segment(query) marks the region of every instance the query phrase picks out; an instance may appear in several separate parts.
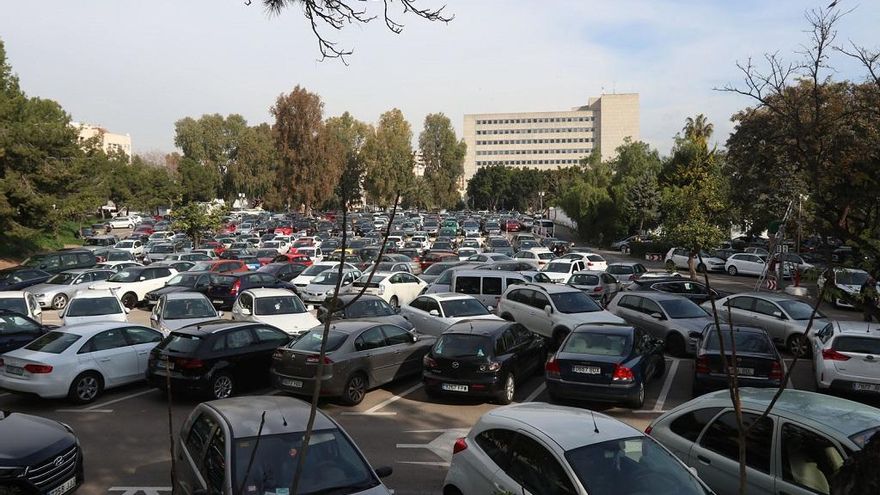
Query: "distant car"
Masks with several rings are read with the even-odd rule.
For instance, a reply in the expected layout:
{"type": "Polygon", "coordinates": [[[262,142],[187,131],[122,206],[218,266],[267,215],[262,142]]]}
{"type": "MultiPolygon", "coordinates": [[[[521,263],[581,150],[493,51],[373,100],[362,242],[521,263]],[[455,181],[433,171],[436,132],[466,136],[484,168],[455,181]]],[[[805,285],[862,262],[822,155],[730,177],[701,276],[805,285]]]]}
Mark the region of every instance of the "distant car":
{"type": "Polygon", "coordinates": [[[245,290],[256,288],[271,288],[286,289],[290,288],[290,284],[279,279],[268,273],[262,272],[244,272],[242,273],[218,274],[211,278],[211,283],[205,293],[218,309],[230,309],[240,293],[245,290]]]}
{"type": "MultiPolygon", "coordinates": [[[[341,308],[330,312],[326,304],[317,307],[318,320],[325,322],[329,312],[331,320],[365,320],[396,325],[408,331],[412,331],[415,327],[406,317],[400,314],[379,296],[364,294],[359,297],[357,293],[338,295],[338,302],[341,308]]],[[[418,333],[428,333],[420,331],[418,333]]]]}
{"type": "Polygon", "coordinates": [[[55,327],[55,325],[45,325],[18,312],[5,309],[0,309],[0,356],[4,353],[21,347],[44,334],[55,327]]]}
{"type": "Polygon", "coordinates": [[[116,229],[133,229],[136,223],[134,220],[126,216],[122,216],[118,217],[111,218],[108,222],[111,228],[116,229]]]}
{"type": "Polygon", "coordinates": [[[542,270],[554,283],[567,284],[573,273],[586,269],[586,264],[583,260],[567,258],[557,258],[547,263],[542,270]]]}
{"type": "Polygon", "coordinates": [[[163,287],[165,283],[178,273],[174,268],[163,266],[149,266],[145,267],[130,267],[116,273],[105,281],[95,282],[88,288],[115,290],[125,307],[131,309],[144,300],[148,292],[163,287]]]}
{"type": "MultiPolygon", "coordinates": [[[[869,274],[865,270],[850,268],[834,268],[834,285],[826,288],[825,293],[825,299],[831,302],[834,307],[841,308],[855,308],[856,304],[861,298],[860,294],[861,286],[867,281],[869,274]]],[[[817,281],[817,287],[823,287],[828,283],[823,272],[819,277],[817,281]]],[[[880,281],[876,286],[880,291],[880,281]]]]}
{"type": "Polygon", "coordinates": [[[433,293],[419,296],[409,303],[400,307],[400,313],[405,318],[422,334],[439,336],[450,326],[462,320],[502,320],[497,316],[493,314],[478,300],[472,296],[466,294],[450,293],[433,293]]]}
{"type": "Polygon", "coordinates": [[[400,271],[396,272],[374,272],[371,279],[369,273],[363,275],[352,283],[350,291],[359,291],[363,289],[365,293],[380,296],[394,308],[398,308],[411,302],[428,284],[409,272],[400,271]]]}
{"type": "Polygon", "coordinates": [[[844,321],[832,321],[818,330],[812,340],[813,350],[813,367],[818,391],[873,395],[880,395],[880,367],[877,360],[880,355],[880,327],[870,322],[844,321]]]}
{"type": "Polygon", "coordinates": [[[593,270],[584,270],[573,273],[570,278],[567,285],[583,291],[591,297],[601,303],[603,307],[621,290],[621,285],[615,277],[603,271],[593,270]]]}
{"type": "Polygon", "coordinates": [[[49,332],[23,347],[3,355],[0,377],[0,387],[12,391],[34,394],[45,399],[66,397],[75,403],[88,403],[94,401],[105,389],[143,380],[149,351],[161,340],[161,333],[149,328],[128,323],[110,322],[101,322],[88,325],[63,326],[49,332]]]}
{"type": "Polygon", "coordinates": [[[524,381],[533,373],[540,372],[545,352],[545,341],[521,325],[513,322],[484,320],[463,320],[446,329],[424,358],[423,381],[426,393],[433,398],[443,395],[472,396],[491,398],[502,404],[509,404],[514,400],[517,384],[520,380],[524,381]]]}
{"type": "MultiPolygon", "coordinates": [[[[186,419],[174,442],[175,455],[182,459],[205,459],[201,463],[179,462],[175,464],[175,492],[185,495],[204,494],[235,494],[241,486],[253,487],[252,493],[275,494],[289,490],[298,466],[295,446],[302,443],[310,413],[308,403],[295,398],[274,396],[251,396],[202,403],[196,406],[186,419]]],[[[314,430],[300,480],[300,494],[391,495],[379,479],[392,473],[391,467],[373,470],[353,440],[331,416],[318,409],[315,417],[314,430]]]]}
{"type": "Polygon", "coordinates": [[[4,461],[4,467],[0,474],[0,485],[5,493],[63,494],[75,492],[84,481],[83,457],[79,441],[71,427],[66,424],[47,418],[9,411],[1,411],[0,416],[0,456],[4,461]]]}
{"type": "Polygon", "coordinates": [[[41,270],[27,267],[14,267],[0,270],[0,290],[10,291],[21,290],[44,282],[51,278],[52,274],[41,270]]]}
{"type": "MultiPolygon", "coordinates": [[[[339,321],[332,325],[328,337],[322,383],[322,394],[332,397],[339,397],[347,405],[357,405],[362,401],[368,390],[403,377],[419,374],[422,369],[422,359],[436,340],[432,337],[423,337],[394,325],[368,321],[339,321]]],[[[315,367],[323,338],[324,327],[320,326],[313,329],[292,343],[279,349],[274,356],[271,370],[273,385],[284,392],[300,395],[310,395],[314,389],[315,367]]]]}
{"type": "MultiPolygon", "coordinates": [[[[677,269],[688,269],[688,263],[690,250],[683,248],[671,248],[667,253],[664,259],[664,265],[668,271],[673,271],[677,269]]],[[[712,256],[709,253],[703,252],[698,256],[694,256],[694,264],[696,271],[701,273],[707,270],[714,272],[721,272],[725,270],[725,260],[712,256]]]]}
{"type": "Polygon", "coordinates": [[[249,269],[241,260],[224,260],[200,261],[196,262],[190,269],[189,271],[209,271],[228,274],[233,273],[240,273],[249,271],[249,269]]]}
{"type": "MultiPolygon", "coordinates": [[[[768,268],[766,257],[758,254],[744,253],[731,254],[726,260],[725,265],[725,269],[732,277],[739,274],[759,276],[765,273],[768,268]]],[[[784,269],[785,276],[789,274],[787,265],[784,269]]]]}
{"type": "Polygon", "coordinates": [[[629,285],[628,289],[632,291],[657,291],[680,295],[686,297],[698,304],[702,304],[712,298],[719,299],[728,293],[723,294],[713,289],[708,288],[703,282],[693,281],[683,277],[678,277],[658,278],[643,276],[633,282],[629,285]]]}
{"type": "Polygon", "coordinates": [[[569,259],[574,260],[579,260],[583,262],[584,269],[593,270],[605,271],[608,266],[607,262],[601,255],[591,252],[575,251],[577,252],[570,252],[556,259],[559,260],[565,260],[569,259]]]}
{"type": "Polygon", "coordinates": [[[348,288],[361,276],[360,270],[343,269],[341,276],[337,269],[330,269],[324,271],[312,278],[308,286],[298,292],[303,301],[309,304],[320,304],[324,302],[326,298],[333,295],[336,288],[337,282],[339,282],[339,293],[346,293],[348,288]]]}
{"type": "Polygon", "coordinates": [[[128,252],[135,257],[139,257],[144,255],[144,247],[143,243],[139,240],[124,240],[117,243],[113,246],[114,249],[128,252]]]}
{"type": "MultiPolygon", "coordinates": [[[[783,391],[777,401],[775,389],[743,387],[739,390],[743,424],[748,430],[746,438],[746,493],[760,495],[829,493],[831,480],[849,456],[860,450],[880,428],[880,409],[840,398],[790,388],[783,391]],[[770,415],[764,416],[772,400],[776,401],[770,415]]],[[[694,470],[705,483],[719,495],[735,495],[738,491],[739,467],[738,457],[737,424],[729,390],[722,390],[698,397],[667,412],[651,422],[645,431],[694,470]]]]}
{"type": "MultiPolygon", "coordinates": [[[[327,270],[331,269],[338,270],[339,263],[330,261],[326,262],[315,262],[305,270],[298,276],[294,278],[292,282],[296,287],[298,291],[306,288],[314,277],[327,270]]],[[[355,266],[349,263],[346,263],[344,269],[357,270],[355,266]]]]}
{"type": "Polygon", "coordinates": [[[60,312],[59,316],[63,325],[71,325],[85,323],[116,322],[124,322],[128,321],[129,308],[125,307],[115,292],[107,289],[93,289],[89,288],[76,293],[70,300],[65,308],[60,312]]]}
{"type": "Polygon", "coordinates": [[[172,331],[185,326],[206,322],[222,317],[222,312],[216,310],[206,296],[197,292],[174,292],[161,295],[152,310],[150,317],[150,326],[166,336],[172,331]]]}
{"type": "Polygon", "coordinates": [[[605,271],[613,276],[625,287],[633,282],[646,273],[648,273],[648,269],[643,264],[635,262],[617,262],[615,263],[609,263],[605,271]]]}
{"type": "Polygon", "coordinates": [[[115,273],[117,273],[128,268],[145,266],[135,261],[125,260],[127,261],[107,261],[96,264],[95,267],[97,269],[104,269],[112,271],[115,273]]]}
{"type": "Polygon", "coordinates": [[[443,484],[443,494],[525,494],[584,495],[628,494],[707,495],[712,493],[681,461],[647,435],[627,424],[604,414],[582,409],[538,403],[523,403],[495,409],[483,415],[466,436],[455,440],[451,464],[443,484]]]}
{"type": "Polygon", "coordinates": [[[206,293],[212,282],[218,280],[221,275],[213,272],[197,272],[188,271],[179,273],[167,281],[164,286],[158,289],[148,292],[145,296],[144,302],[149,306],[156,304],[160,297],[166,294],[181,292],[193,292],[206,293]]]}
{"type": "MultiPolygon", "coordinates": [[[[36,254],[26,259],[22,264],[23,267],[34,269],[52,274],[72,269],[81,268],[92,268],[97,262],[95,254],[91,251],[81,248],[74,248],[72,249],[64,249],[52,252],[36,254]]],[[[4,285],[3,274],[6,270],[0,271],[0,286],[4,285]]],[[[8,269],[9,270],[16,270],[16,268],[8,269]]]]}
{"type": "Polygon", "coordinates": [[[565,399],[587,400],[620,403],[638,410],[644,405],[647,385],[651,379],[662,377],[665,370],[664,341],[652,337],[642,330],[629,325],[587,325],[577,326],[564,340],[557,351],[550,355],[545,365],[545,380],[550,397],[555,402],[565,399]]]}
{"type": "MultiPolygon", "coordinates": [[[[725,354],[731,370],[735,370],[739,387],[765,387],[778,388],[786,371],[784,362],[764,330],[757,328],[738,326],[732,328],[728,325],[721,328],[725,350],[725,354]],[[734,343],[737,360],[733,362],[733,351],[734,343]]],[[[728,374],[723,367],[717,329],[714,324],[710,324],[700,333],[694,368],[692,393],[695,397],[710,391],[729,388],[728,374]]]]}
{"type": "Polygon", "coordinates": [[[307,309],[299,297],[290,290],[277,288],[256,288],[241,292],[232,307],[232,319],[238,321],[248,321],[265,323],[280,329],[291,335],[301,335],[320,323],[307,309]]]}
{"type": "Polygon", "coordinates": [[[667,352],[675,356],[694,355],[698,343],[690,334],[694,332],[701,332],[708,324],[714,322],[707,311],[689,299],[681,296],[651,291],[653,292],[620,292],[607,306],[608,311],[622,318],[631,324],[645,330],[652,336],[665,342],[667,352]]]}
{"type": "Polygon", "coordinates": [[[42,308],[33,294],[25,291],[0,291],[0,309],[14,311],[37,321],[42,322],[42,308]]]}
{"type": "Polygon", "coordinates": [[[308,268],[307,264],[296,262],[272,262],[261,267],[256,271],[260,272],[269,273],[281,280],[288,282],[292,282],[294,278],[300,275],[304,270],[308,268]]]}

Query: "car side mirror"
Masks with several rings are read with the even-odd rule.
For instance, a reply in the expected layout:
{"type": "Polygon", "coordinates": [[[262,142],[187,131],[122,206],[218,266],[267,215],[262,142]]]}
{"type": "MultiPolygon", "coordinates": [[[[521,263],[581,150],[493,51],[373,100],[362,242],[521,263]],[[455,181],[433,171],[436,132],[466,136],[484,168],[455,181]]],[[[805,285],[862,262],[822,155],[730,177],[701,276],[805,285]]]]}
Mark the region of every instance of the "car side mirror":
{"type": "MultiPolygon", "coordinates": [[[[385,467],[380,467],[375,470],[376,475],[380,478],[384,478],[390,476],[393,472],[393,468],[389,466],[383,466],[385,467]]],[[[194,493],[194,495],[198,495],[196,494],[194,493]]],[[[205,494],[201,494],[199,495],[203,495],[205,494]]]]}
{"type": "MultiPolygon", "coordinates": [[[[158,321],[158,315],[155,313],[151,313],[150,318],[150,320],[154,321],[158,321]]],[[[128,308],[126,308],[126,312],[128,312],[128,308]]]]}
{"type": "Polygon", "coordinates": [[[784,320],[785,318],[781,311],[774,311],[773,314],[773,316],[781,320],[784,320]]]}
{"type": "Polygon", "coordinates": [[[139,281],[145,281],[146,279],[146,277],[142,276],[140,278],[139,276],[139,281]]]}
{"type": "Polygon", "coordinates": [[[217,311],[217,318],[222,318],[224,314],[223,311],[217,311]]]}
{"type": "Polygon", "coordinates": [[[251,315],[251,311],[249,309],[245,308],[241,308],[240,311],[241,314],[245,316],[251,315]]]}
{"type": "Polygon", "coordinates": [[[124,307],[124,311],[127,315],[128,314],[131,312],[131,309],[126,307],[125,309],[124,307]]]}
{"type": "Polygon", "coordinates": [[[307,311],[313,311],[315,308],[315,306],[310,304],[306,306],[307,311]]]}
{"type": "Polygon", "coordinates": [[[547,316],[550,316],[553,312],[553,310],[551,306],[549,305],[547,305],[544,307],[544,311],[547,316]]]}
{"type": "Polygon", "coordinates": [[[490,312],[494,311],[494,306],[490,305],[488,307],[487,305],[487,310],[490,312]]]}
{"type": "Polygon", "coordinates": [[[439,311],[435,309],[433,309],[429,311],[429,315],[436,317],[439,317],[440,315],[439,311]]]}
{"type": "Polygon", "coordinates": [[[663,320],[664,318],[664,317],[661,313],[657,312],[655,312],[650,314],[651,317],[656,319],[659,320],[663,320]]]}
{"type": "Polygon", "coordinates": [[[701,340],[702,338],[702,333],[694,331],[690,331],[688,335],[690,339],[701,340]]]}
{"type": "Polygon", "coordinates": [[[412,340],[414,343],[419,341],[420,336],[416,333],[414,332],[411,334],[412,340]]]}

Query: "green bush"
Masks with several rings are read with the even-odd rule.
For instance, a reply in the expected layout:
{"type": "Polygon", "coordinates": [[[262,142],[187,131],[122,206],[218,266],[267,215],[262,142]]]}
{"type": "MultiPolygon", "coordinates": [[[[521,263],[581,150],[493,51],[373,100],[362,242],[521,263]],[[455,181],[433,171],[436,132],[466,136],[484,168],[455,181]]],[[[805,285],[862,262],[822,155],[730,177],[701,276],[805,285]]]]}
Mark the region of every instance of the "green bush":
{"type": "Polygon", "coordinates": [[[645,242],[633,242],[629,244],[630,250],[630,256],[641,259],[643,260],[646,253],[658,253],[664,255],[674,246],[662,241],[649,241],[645,242]]]}

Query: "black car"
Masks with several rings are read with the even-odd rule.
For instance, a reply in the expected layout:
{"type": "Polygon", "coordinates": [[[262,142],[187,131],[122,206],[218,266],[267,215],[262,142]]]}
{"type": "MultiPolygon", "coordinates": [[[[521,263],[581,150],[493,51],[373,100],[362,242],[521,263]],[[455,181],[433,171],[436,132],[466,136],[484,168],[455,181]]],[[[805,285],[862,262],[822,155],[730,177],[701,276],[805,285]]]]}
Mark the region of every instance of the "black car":
{"type": "MultiPolygon", "coordinates": [[[[366,320],[396,325],[411,332],[414,327],[407,319],[402,316],[383,299],[378,296],[365,294],[360,297],[352,304],[353,300],[357,297],[357,293],[341,295],[337,298],[340,309],[331,313],[331,320],[366,320]]],[[[317,312],[317,319],[323,323],[328,315],[328,308],[324,305],[319,305],[317,312]]]]}
{"type": "Polygon", "coordinates": [[[213,280],[224,275],[213,272],[204,271],[196,272],[186,271],[177,274],[166,282],[164,287],[148,292],[145,296],[145,301],[149,304],[155,304],[162,295],[178,292],[195,292],[206,293],[213,280]]]}
{"type": "Polygon", "coordinates": [[[14,412],[0,411],[0,459],[2,463],[0,470],[0,493],[44,494],[55,493],[69,493],[74,491],[84,482],[83,457],[79,442],[72,429],[63,423],[40,417],[14,412]]]}
{"type": "Polygon", "coordinates": [[[28,317],[20,313],[4,309],[0,309],[0,355],[7,352],[20,348],[44,334],[57,326],[51,325],[43,325],[28,317]]]}
{"type": "Polygon", "coordinates": [[[226,398],[252,385],[264,385],[269,383],[269,371],[275,349],[290,342],[291,337],[286,333],[269,325],[250,322],[237,322],[226,320],[217,320],[188,326],[172,332],[150,352],[147,370],[147,379],[152,386],[162,389],[166,387],[166,374],[169,372],[172,390],[206,395],[214,399],[226,398]]]}
{"type": "Polygon", "coordinates": [[[217,274],[211,278],[211,282],[205,293],[217,309],[230,309],[241,291],[254,288],[281,288],[295,290],[293,285],[277,278],[272,274],[264,272],[239,272],[241,273],[217,274]]]}
{"type": "Polygon", "coordinates": [[[280,262],[272,262],[261,267],[256,271],[270,274],[283,281],[290,282],[304,271],[308,266],[302,263],[280,262]]]}
{"type": "Polygon", "coordinates": [[[729,295],[729,293],[723,292],[708,288],[704,283],[695,281],[681,277],[670,277],[668,278],[660,278],[638,279],[634,281],[628,286],[628,290],[633,291],[656,291],[680,295],[685,297],[691,300],[697,304],[701,304],[710,299],[710,295],[714,295],[715,300],[729,295]]]}
{"type": "MultiPolygon", "coordinates": [[[[785,372],[783,361],[776,348],[765,331],[760,328],[733,326],[733,339],[731,339],[731,328],[727,325],[721,325],[724,345],[729,367],[736,370],[738,384],[742,387],[767,387],[778,388],[785,372]],[[731,362],[733,343],[736,348],[736,363],[731,362]]],[[[718,333],[714,323],[706,326],[702,333],[692,332],[690,336],[699,340],[696,356],[692,392],[695,397],[711,391],[728,388],[728,376],[724,371],[721,356],[718,333]]]]}
{"type": "Polygon", "coordinates": [[[427,395],[434,397],[444,394],[463,396],[493,397],[501,404],[508,404],[513,401],[517,381],[524,381],[532,374],[540,371],[545,353],[545,341],[518,323],[488,320],[465,320],[452,325],[442,334],[423,360],[424,367],[423,380],[427,395]]]}
{"type": "Polygon", "coordinates": [[[663,355],[664,341],[652,337],[642,330],[628,325],[604,324],[588,324],[576,327],[563,341],[559,349],[545,363],[545,379],[549,396],[554,401],[569,399],[622,403],[634,409],[642,407],[648,382],[655,377],[661,377],[666,369],[663,355]]]}
{"type": "Polygon", "coordinates": [[[41,284],[51,278],[52,274],[42,270],[23,266],[19,266],[0,270],[0,290],[5,291],[14,291],[23,289],[37,284],[41,284]]]}

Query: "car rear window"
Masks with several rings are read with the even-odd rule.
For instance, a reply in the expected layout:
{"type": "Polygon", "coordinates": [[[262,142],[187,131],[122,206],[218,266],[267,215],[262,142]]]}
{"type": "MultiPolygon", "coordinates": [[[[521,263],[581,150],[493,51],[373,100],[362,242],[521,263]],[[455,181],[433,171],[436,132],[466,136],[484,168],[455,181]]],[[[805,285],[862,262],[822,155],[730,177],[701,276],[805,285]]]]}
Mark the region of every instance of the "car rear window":
{"type": "Polygon", "coordinates": [[[845,352],[876,355],[880,355],[880,339],[866,336],[840,336],[833,342],[833,348],[840,352],[845,352]]]}
{"type": "Polygon", "coordinates": [[[24,298],[17,297],[15,298],[4,298],[0,299],[0,309],[12,311],[25,315],[29,314],[27,305],[24,298]]]}
{"type": "Polygon", "coordinates": [[[632,266],[622,265],[613,265],[608,267],[607,272],[611,274],[617,275],[621,275],[632,274],[634,271],[632,266]]]}
{"type": "Polygon", "coordinates": [[[600,281],[598,275],[582,274],[575,274],[570,278],[569,283],[575,285],[599,285],[600,281]]]}
{"type": "Polygon", "coordinates": [[[24,348],[30,350],[56,354],[60,354],[68,348],[75,342],[81,338],[81,336],[69,333],[52,331],[34,340],[24,348]]]}
{"type": "Polygon", "coordinates": [[[571,268],[571,263],[554,263],[550,262],[544,270],[545,272],[558,273],[568,273],[571,268]]]}
{"type": "MultiPolygon", "coordinates": [[[[289,348],[293,350],[311,352],[320,352],[321,345],[323,338],[323,328],[312,330],[305,334],[290,345],[289,348]]],[[[337,350],[346,340],[349,335],[341,332],[329,331],[327,343],[325,351],[330,352],[337,350]]]]}
{"type": "Polygon", "coordinates": [[[629,353],[631,345],[631,339],[629,335],[578,332],[571,335],[562,348],[562,352],[580,354],[607,356],[622,356],[629,353]]]}
{"type": "MultiPolygon", "coordinates": [[[[753,332],[745,332],[735,331],[733,341],[735,344],[737,353],[744,352],[766,354],[773,354],[773,348],[771,343],[766,335],[753,332]]],[[[719,343],[718,332],[713,330],[708,333],[706,345],[706,350],[719,351],[719,343]]],[[[732,348],[730,332],[722,328],[722,333],[724,341],[725,351],[727,353],[731,352],[732,348]]]]}
{"type": "Polygon", "coordinates": [[[172,352],[184,354],[192,353],[198,348],[202,341],[201,336],[179,333],[172,333],[166,340],[164,343],[158,346],[172,352]]]}
{"type": "Polygon", "coordinates": [[[493,343],[491,339],[485,336],[478,335],[458,334],[443,334],[435,345],[433,353],[438,356],[451,359],[458,358],[480,358],[489,356],[493,347],[493,343]]]}
{"type": "Polygon", "coordinates": [[[588,260],[596,262],[604,262],[605,260],[601,256],[597,255],[588,255],[587,258],[588,260]]]}

